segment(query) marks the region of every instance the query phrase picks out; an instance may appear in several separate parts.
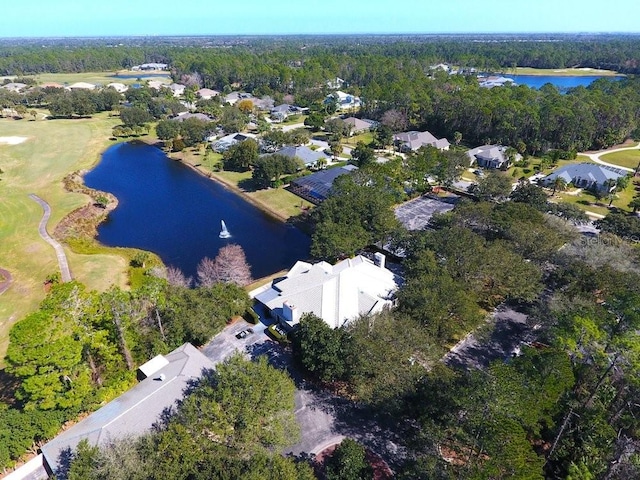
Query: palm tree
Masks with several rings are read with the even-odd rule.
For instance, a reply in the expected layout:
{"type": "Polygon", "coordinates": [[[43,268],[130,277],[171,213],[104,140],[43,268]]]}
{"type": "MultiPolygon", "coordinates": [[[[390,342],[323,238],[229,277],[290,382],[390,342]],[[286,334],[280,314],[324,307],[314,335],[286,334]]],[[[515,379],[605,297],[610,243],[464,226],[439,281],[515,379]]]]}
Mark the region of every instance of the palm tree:
{"type": "Polygon", "coordinates": [[[553,184],[553,190],[552,195],[555,195],[556,191],[564,191],[567,187],[567,183],[565,179],[559,176],[557,176],[554,181],[553,184]]]}
{"type": "Polygon", "coordinates": [[[640,195],[636,195],[631,201],[628,205],[629,207],[633,209],[633,213],[637,213],[638,209],[640,209],[640,195]]]}

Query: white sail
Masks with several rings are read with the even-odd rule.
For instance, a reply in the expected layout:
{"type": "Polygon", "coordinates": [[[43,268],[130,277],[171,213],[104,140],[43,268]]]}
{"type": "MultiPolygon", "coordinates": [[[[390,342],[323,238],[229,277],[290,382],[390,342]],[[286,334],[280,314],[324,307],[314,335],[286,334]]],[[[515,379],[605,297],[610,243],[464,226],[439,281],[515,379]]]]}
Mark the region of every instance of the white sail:
{"type": "Polygon", "coordinates": [[[219,238],[227,238],[231,237],[231,235],[227,228],[225,223],[224,220],[221,220],[221,231],[219,235],[219,238]]]}

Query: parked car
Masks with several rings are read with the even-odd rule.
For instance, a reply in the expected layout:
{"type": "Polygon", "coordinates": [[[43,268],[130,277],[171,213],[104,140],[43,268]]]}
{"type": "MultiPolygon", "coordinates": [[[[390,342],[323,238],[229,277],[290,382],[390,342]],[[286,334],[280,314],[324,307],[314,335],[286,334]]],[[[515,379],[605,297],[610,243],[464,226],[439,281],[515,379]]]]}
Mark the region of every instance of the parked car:
{"type": "Polygon", "coordinates": [[[269,333],[277,340],[280,341],[286,341],[287,339],[287,333],[283,327],[278,323],[277,323],[270,325],[268,328],[269,333]]]}
{"type": "Polygon", "coordinates": [[[246,329],[245,329],[236,334],[236,338],[238,339],[242,339],[248,336],[249,335],[254,333],[253,329],[249,328],[248,328],[246,329]]]}

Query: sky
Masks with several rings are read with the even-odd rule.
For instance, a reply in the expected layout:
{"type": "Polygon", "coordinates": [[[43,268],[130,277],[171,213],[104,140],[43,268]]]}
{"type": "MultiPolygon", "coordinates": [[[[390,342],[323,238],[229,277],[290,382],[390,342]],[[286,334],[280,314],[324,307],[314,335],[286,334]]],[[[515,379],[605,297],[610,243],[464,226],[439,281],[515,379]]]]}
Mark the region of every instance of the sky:
{"type": "Polygon", "coordinates": [[[640,33],[640,11],[637,0],[483,0],[244,0],[239,2],[216,0],[43,0],[9,1],[4,0],[0,9],[0,37],[144,36],[149,35],[260,35],[267,34],[456,33],[617,32],[640,33]]]}

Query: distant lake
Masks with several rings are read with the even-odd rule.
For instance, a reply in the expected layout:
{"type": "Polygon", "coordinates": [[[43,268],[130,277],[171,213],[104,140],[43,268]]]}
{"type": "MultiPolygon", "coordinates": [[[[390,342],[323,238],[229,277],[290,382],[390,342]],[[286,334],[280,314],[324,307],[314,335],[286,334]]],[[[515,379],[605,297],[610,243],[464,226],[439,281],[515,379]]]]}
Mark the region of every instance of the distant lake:
{"type": "Polygon", "coordinates": [[[195,276],[197,264],[205,255],[213,259],[221,247],[230,243],[238,243],[244,250],[254,278],[259,278],[290,267],[299,259],[308,259],[310,239],[298,229],[275,220],[229,190],[178,162],[170,159],[160,149],[144,144],[122,143],[111,147],[104,153],[101,162],[84,177],[86,186],[114,194],[119,200],[118,206],[98,229],[98,241],[109,246],[134,247],[157,253],[166,264],[178,267],[188,276],[195,276]],[[223,219],[232,237],[226,240],[218,237],[223,219]]]}
{"type": "Polygon", "coordinates": [[[562,92],[564,92],[571,88],[582,86],[586,87],[596,80],[602,78],[607,78],[613,80],[618,80],[624,77],[606,76],[550,76],[528,75],[505,75],[506,78],[511,78],[519,85],[526,85],[532,88],[539,89],[546,83],[550,83],[557,87],[562,92]]]}

